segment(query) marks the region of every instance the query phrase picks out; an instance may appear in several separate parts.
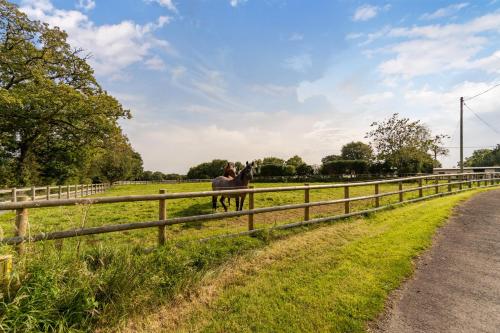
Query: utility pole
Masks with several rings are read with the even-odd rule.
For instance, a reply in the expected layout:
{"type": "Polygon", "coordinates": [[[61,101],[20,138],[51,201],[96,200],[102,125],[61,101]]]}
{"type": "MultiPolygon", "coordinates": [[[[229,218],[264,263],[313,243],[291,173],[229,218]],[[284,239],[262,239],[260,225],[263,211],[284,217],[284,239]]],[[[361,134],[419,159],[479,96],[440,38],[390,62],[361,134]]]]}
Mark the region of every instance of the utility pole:
{"type": "Polygon", "coordinates": [[[460,173],[463,173],[464,171],[463,151],[463,107],[464,101],[463,97],[460,97],[460,173]]]}

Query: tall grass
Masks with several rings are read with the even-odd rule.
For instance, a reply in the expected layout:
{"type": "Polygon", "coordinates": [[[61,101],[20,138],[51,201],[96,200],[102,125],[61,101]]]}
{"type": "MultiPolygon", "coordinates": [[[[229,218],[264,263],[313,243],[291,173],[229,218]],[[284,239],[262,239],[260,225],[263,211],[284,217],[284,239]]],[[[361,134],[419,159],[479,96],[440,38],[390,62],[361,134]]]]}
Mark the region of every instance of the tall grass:
{"type": "Polygon", "coordinates": [[[116,248],[102,244],[76,255],[68,251],[59,251],[47,243],[42,251],[29,255],[15,265],[14,278],[0,297],[0,330],[7,332],[85,332],[102,326],[111,327],[117,325],[128,315],[156,304],[168,302],[177,294],[192,286],[208,271],[235,255],[263,245],[266,241],[257,237],[220,240],[213,240],[206,242],[187,242],[180,244],[171,243],[147,253],[141,248],[116,248]]]}

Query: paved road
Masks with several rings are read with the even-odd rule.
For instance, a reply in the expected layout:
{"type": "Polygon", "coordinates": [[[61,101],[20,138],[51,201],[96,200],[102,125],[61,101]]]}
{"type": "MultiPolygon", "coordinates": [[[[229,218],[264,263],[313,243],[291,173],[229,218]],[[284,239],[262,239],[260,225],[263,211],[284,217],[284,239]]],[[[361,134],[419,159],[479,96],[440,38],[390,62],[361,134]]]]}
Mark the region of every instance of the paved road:
{"type": "Polygon", "coordinates": [[[500,332],[500,189],[479,194],[457,208],[456,215],[438,232],[433,247],[419,261],[415,275],[393,298],[392,307],[381,321],[376,324],[380,327],[375,332],[423,332],[427,333],[440,332],[500,332]]]}

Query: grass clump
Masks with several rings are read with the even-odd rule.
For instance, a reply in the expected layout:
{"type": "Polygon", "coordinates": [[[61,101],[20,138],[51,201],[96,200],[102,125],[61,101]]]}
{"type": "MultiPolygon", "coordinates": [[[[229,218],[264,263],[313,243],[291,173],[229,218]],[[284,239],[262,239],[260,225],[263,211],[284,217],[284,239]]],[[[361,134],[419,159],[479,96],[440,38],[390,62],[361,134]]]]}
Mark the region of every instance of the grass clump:
{"type": "Polygon", "coordinates": [[[75,256],[67,251],[60,253],[55,250],[47,249],[16,264],[15,277],[0,298],[0,330],[7,332],[85,332],[98,327],[112,327],[117,325],[127,316],[142,309],[147,309],[151,306],[168,302],[177,294],[193,286],[205,273],[238,254],[263,245],[264,241],[257,238],[237,238],[226,240],[212,240],[205,242],[188,242],[181,244],[169,244],[147,253],[139,249],[116,248],[101,245],[75,256]]]}

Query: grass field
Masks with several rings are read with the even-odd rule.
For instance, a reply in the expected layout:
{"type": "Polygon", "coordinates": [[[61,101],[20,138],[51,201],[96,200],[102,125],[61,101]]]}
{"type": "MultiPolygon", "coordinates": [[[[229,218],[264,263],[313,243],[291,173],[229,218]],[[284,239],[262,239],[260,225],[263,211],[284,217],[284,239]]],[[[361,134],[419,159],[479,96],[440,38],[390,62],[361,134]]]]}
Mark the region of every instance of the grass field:
{"type": "MultiPolygon", "coordinates": [[[[66,230],[84,226],[88,227],[133,222],[149,221],[158,219],[158,202],[150,201],[146,202],[123,203],[99,205],[82,205],[70,207],[65,207],[30,209],[30,233],[35,234],[43,232],[66,230]]],[[[247,229],[247,216],[207,222],[172,226],[167,228],[167,238],[181,240],[201,238],[243,231],[247,229]]],[[[115,196],[135,194],[157,194],[160,189],[166,189],[169,193],[181,192],[204,191],[210,189],[210,183],[186,183],[176,184],[128,185],[115,187],[99,196],[115,196]]],[[[89,236],[82,239],[82,243],[93,245],[102,241],[115,243],[116,247],[122,244],[129,245],[151,246],[155,244],[158,230],[154,229],[136,230],[126,232],[89,236]]],[[[169,200],[167,209],[169,217],[177,217],[212,213],[211,197],[187,199],[169,200]]],[[[255,207],[265,207],[304,202],[304,191],[294,191],[293,192],[259,193],[255,195],[255,207]]],[[[295,221],[303,219],[303,210],[284,211],[255,215],[255,228],[264,228],[295,221]]],[[[331,189],[311,190],[310,201],[329,200],[343,198],[343,188],[331,189]]],[[[319,217],[343,213],[343,204],[318,207],[311,207],[311,217],[319,217]]],[[[8,213],[0,216],[0,230],[4,236],[13,235],[15,218],[14,213],[8,213]]],[[[373,194],[373,186],[351,188],[351,197],[373,194]]],[[[374,206],[373,199],[351,203],[352,211],[374,206]]],[[[269,187],[303,185],[294,183],[281,184],[277,183],[257,183],[254,187],[269,187]]],[[[397,191],[398,184],[385,184],[380,187],[381,192],[397,191]]],[[[381,204],[398,201],[398,195],[381,198],[381,204]]],[[[417,192],[405,193],[405,198],[417,197],[417,192]]],[[[417,183],[405,183],[403,188],[416,187],[417,183]]],[[[230,210],[235,210],[235,202],[233,198],[230,210]]],[[[427,189],[426,193],[434,193],[434,189],[427,189]]],[[[248,206],[248,199],[244,205],[248,206]]],[[[222,211],[221,204],[218,209],[222,211]]]]}
{"type": "MultiPolygon", "coordinates": [[[[394,241],[413,244],[401,259],[405,268],[379,267],[375,275],[389,274],[390,280],[384,291],[392,288],[408,271],[410,257],[425,247],[432,232],[457,202],[474,192],[470,192],[419,204],[426,212],[428,219],[415,219],[430,227],[420,230],[414,222],[409,229],[401,229],[402,220],[395,216],[394,221],[385,219],[378,228],[368,229],[363,224],[364,219],[357,219],[350,234],[351,224],[344,222],[338,225],[345,225],[345,235],[334,233],[325,238],[303,243],[297,237],[305,230],[324,230],[319,226],[272,233],[263,232],[251,237],[241,237],[233,239],[216,239],[202,243],[190,240],[214,235],[246,230],[246,218],[229,219],[188,226],[168,227],[168,241],[165,247],[155,248],[157,230],[142,230],[71,239],[62,242],[50,241],[37,243],[28,247],[28,254],[15,262],[14,277],[9,287],[2,291],[0,305],[0,330],[22,332],[66,331],[83,332],[98,328],[114,331],[131,317],[154,311],[161,305],[167,306],[181,295],[188,294],[230,261],[249,256],[256,251],[272,250],[278,244],[290,243],[290,251],[300,256],[269,271],[269,279],[275,284],[288,269],[296,274],[305,269],[314,273],[313,259],[323,253],[333,255],[346,240],[364,239],[367,244],[380,238],[389,249],[394,241]],[[324,247],[307,252],[310,244],[324,247]],[[293,262],[306,265],[294,268],[293,262]],[[293,239],[299,240],[294,248],[293,239]]],[[[157,218],[158,202],[131,203],[42,209],[30,209],[31,233],[124,222],[153,220],[157,218]]],[[[104,195],[157,193],[161,187],[171,192],[206,190],[209,184],[196,184],[119,186],[104,195]]],[[[182,323],[190,323],[196,328],[211,331],[247,330],[243,327],[235,327],[234,323],[244,319],[240,313],[226,313],[221,297],[221,308],[213,312],[214,327],[207,327],[188,318],[182,323]]],[[[210,198],[168,201],[169,217],[211,213],[210,198]]],[[[261,207],[303,201],[303,192],[257,193],[255,207],[261,207]]],[[[258,215],[257,228],[302,219],[303,210],[258,215]]],[[[255,301],[254,310],[264,305],[265,298],[252,296],[250,301],[242,289],[241,299],[236,283],[234,291],[230,288],[224,291],[229,303],[239,301],[241,309],[255,301]]],[[[380,253],[368,249],[355,253],[356,264],[378,265],[380,253]]],[[[358,318],[354,327],[379,309],[384,292],[373,305],[367,304],[361,316],[346,308],[346,314],[358,318]]],[[[310,201],[342,198],[342,189],[312,191],[310,201]]],[[[13,230],[13,213],[0,216],[0,224],[6,236],[13,230]]],[[[344,207],[339,205],[312,210],[312,216],[340,213],[344,207]]],[[[373,187],[367,188],[359,187],[351,190],[351,197],[372,193],[373,187]]],[[[310,292],[309,286],[298,281],[290,281],[290,288],[310,292]]],[[[412,210],[403,214],[405,220],[419,217],[420,211],[412,210]]],[[[371,201],[353,204],[354,210],[371,205],[371,201]]],[[[382,192],[395,191],[397,184],[381,187],[382,192]]],[[[335,257],[339,264],[354,254],[347,252],[346,256],[335,257]]],[[[336,287],[325,280],[319,287],[331,288],[336,287]]],[[[0,247],[1,253],[12,252],[12,247],[0,247]]],[[[258,184],[259,187],[278,186],[283,184],[258,184]]],[[[256,281],[254,287],[266,284],[264,280],[256,281]]],[[[207,318],[207,312],[201,311],[200,319],[207,318]]],[[[342,292],[354,292],[356,285],[342,292]]],[[[393,196],[382,202],[399,200],[393,196]]],[[[304,282],[311,281],[312,277],[304,276],[304,282]]],[[[256,326],[256,330],[264,331],[264,326],[256,326]]],[[[273,297],[270,289],[263,294],[273,297]]],[[[395,210],[408,210],[413,205],[395,210]]],[[[333,267],[325,266],[324,272],[333,267]]],[[[327,261],[335,258],[326,256],[327,261]]]]}

